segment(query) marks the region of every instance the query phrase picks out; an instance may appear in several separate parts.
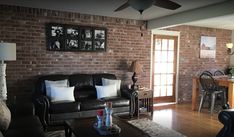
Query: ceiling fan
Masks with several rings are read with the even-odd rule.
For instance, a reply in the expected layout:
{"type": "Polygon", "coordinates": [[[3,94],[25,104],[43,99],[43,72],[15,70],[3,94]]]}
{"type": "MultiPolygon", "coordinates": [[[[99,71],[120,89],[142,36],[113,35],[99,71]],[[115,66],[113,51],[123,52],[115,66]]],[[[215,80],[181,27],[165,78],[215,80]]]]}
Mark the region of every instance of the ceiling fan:
{"type": "Polygon", "coordinates": [[[118,11],[120,11],[124,9],[129,7],[130,6],[135,9],[139,11],[142,14],[143,11],[148,8],[152,6],[153,5],[163,8],[164,8],[168,9],[173,10],[177,9],[182,6],[172,1],[168,0],[128,0],[128,1],[116,9],[115,12],[118,11]]]}

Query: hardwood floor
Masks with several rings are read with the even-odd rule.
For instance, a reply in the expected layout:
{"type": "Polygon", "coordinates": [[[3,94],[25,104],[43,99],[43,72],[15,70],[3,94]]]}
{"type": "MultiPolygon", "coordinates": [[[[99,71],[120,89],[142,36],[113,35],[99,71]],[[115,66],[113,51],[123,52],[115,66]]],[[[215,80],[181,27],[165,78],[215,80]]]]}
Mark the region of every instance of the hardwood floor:
{"type": "Polygon", "coordinates": [[[191,104],[178,104],[176,105],[162,106],[158,107],[154,107],[154,110],[152,118],[153,121],[158,123],[162,125],[175,130],[187,136],[188,137],[215,137],[220,130],[223,126],[218,120],[218,113],[212,115],[212,117],[208,111],[203,111],[200,113],[196,111],[192,111],[191,108],[191,104]]]}
{"type": "MultiPolygon", "coordinates": [[[[204,110],[200,113],[196,111],[192,111],[191,106],[191,104],[178,104],[176,105],[172,105],[156,107],[155,106],[154,111],[152,117],[149,117],[149,115],[140,115],[140,119],[141,118],[147,117],[151,119],[155,122],[161,125],[177,131],[187,136],[188,137],[215,137],[220,130],[223,126],[218,120],[217,116],[218,117],[217,113],[216,113],[211,116],[209,112],[204,110]]],[[[125,115],[121,116],[118,116],[124,120],[129,121],[127,120],[137,119],[137,117],[129,118],[129,115],[125,115]]],[[[64,126],[60,127],[51,127],[50,126],[49,131],[59,130],[63,130],[64,126]]]]}

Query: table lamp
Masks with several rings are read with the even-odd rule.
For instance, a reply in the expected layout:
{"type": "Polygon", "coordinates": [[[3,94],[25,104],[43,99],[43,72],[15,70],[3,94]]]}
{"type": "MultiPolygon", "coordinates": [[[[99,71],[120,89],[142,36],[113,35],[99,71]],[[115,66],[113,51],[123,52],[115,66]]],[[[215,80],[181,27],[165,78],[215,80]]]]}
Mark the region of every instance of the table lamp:
{"type": "Polygon", "coordinates": [[[140,63],[136,60],[134,61],[133,61],[129,69],[130,72],[134,72],[132,77],[133,85],[131,87],[132,89],[136,89],[135,83],[137,82],[138,76],[136,76],[142,72],[142,67],[140,63]]]}
{"type": "Polygon", "coordinates": [[[16,60],[16,43],[8,43],[0,42],[0,62],[1,60],[0,67],[0,98],[1,100],[5,100],[6,102],[7,98],[7,94],[6,77],[6,63],[5,65],[4,61],[11,61],[16,60]]]}

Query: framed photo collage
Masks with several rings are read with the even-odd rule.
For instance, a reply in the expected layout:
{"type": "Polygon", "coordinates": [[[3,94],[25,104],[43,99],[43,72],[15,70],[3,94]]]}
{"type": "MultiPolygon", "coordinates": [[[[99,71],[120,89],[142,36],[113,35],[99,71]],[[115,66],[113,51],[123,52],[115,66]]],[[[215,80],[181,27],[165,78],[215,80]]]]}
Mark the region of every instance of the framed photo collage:
{"type": "Polygon", "coordinates": [[[107,32],[106,28],[96,27],[85,26],[81,26],[69,25],[52,23],[48,23],[47,25],[46,23],[46,36],[47,42],[46,47],[47,45],[47,50],[56,51],[80,51],[93,52],[106,51],[106,42],[107,32]]]}

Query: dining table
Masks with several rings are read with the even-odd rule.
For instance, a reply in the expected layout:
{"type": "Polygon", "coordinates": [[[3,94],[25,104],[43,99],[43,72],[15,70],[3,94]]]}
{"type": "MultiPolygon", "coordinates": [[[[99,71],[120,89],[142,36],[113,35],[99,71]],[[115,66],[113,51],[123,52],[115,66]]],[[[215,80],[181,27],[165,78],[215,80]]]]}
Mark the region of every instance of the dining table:
{"type": "MultiPolygon", "coordinates": [[[[230,108],[234,108],[234,79],[230,78],[227,76],[214,76],[214,80],[216,81],[219,86],[223,86],[228,87],[228,96],[227,100],[230,107],[230,108]]],[[[194,76],[192,79],[192,110],[195,111],[198,109],[198,104],[197,102],[200,92],[199,92],[201,87],[200,85],[199,78],[198,76],[194,76]]]]}

